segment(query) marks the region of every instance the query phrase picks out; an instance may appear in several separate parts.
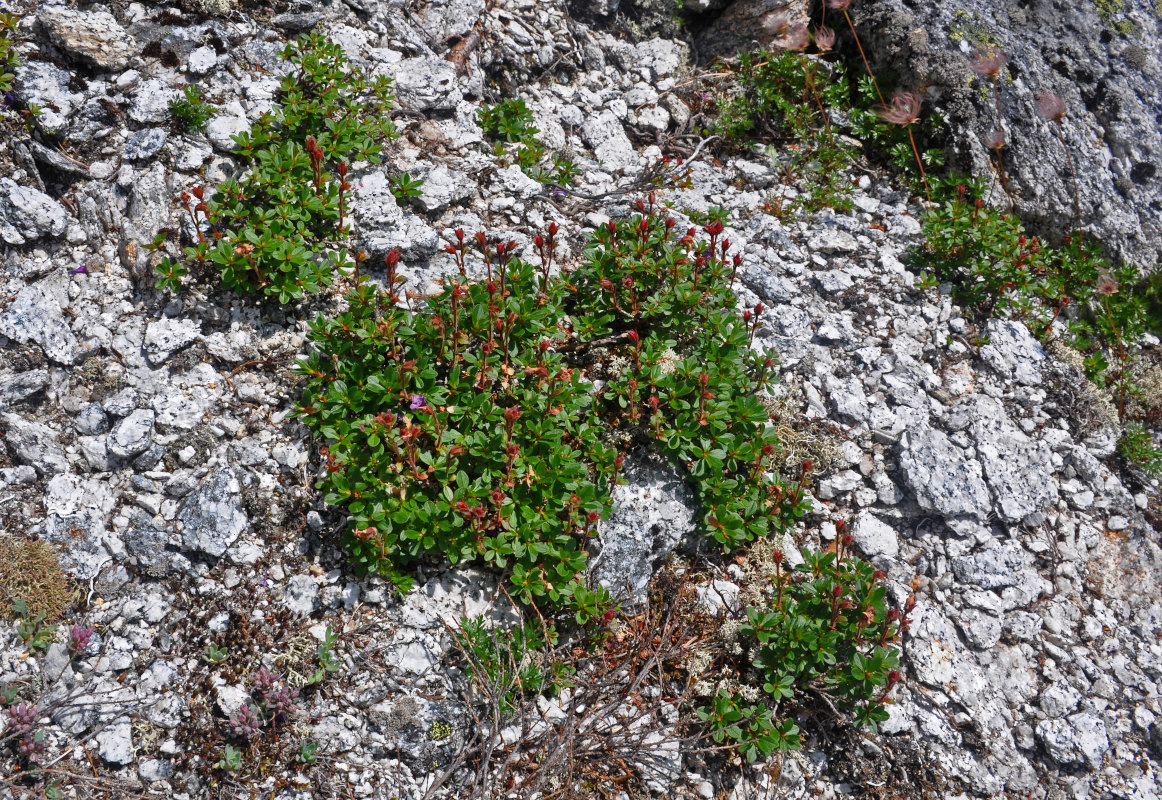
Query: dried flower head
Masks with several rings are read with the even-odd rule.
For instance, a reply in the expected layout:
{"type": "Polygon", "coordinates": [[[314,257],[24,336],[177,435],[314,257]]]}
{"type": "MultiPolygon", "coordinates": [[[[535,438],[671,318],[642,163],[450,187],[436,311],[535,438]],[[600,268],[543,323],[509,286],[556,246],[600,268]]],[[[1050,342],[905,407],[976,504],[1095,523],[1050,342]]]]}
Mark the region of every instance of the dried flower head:
{"type": "Polygon", "coordinates": [[[1099,275],[1096,285],[1096,290],[1099,295],[1108,296],[1115,294],[1119,291],[1119,286],[1116,280],[1107,272],[1103,270],[1099,275]]]}
{"type": "Polygon", "coordinates": [[[837,36],[834,30],[826,26],[821,26],[815,32],[815,43],[817,48],[822,52],[829,52],[835,45],[837,36]]]}
{"type": "Polygon", "coordinates": [[[1052,121],[1057,121],[1066,116],[1066,106],[1064,100],[1057,94],[1050,92],[1045,92],[1035,95],[1034,102],[1034,106],[1036,114],[1044,119],[1052,121]]]}
{"type": "Polygon", "coordinates": [[[761,23],[761,27],[767,32],[776,35],[783,35],[791,24],[790,18],[785,10],[779,9],[767,15],[761,23]]]}
{"type": "Polygon", "coordinates": [[[1001,50],[994,48],[976,52],[970,65],[973,72],[983,76],[993,77],[999,74],[1008,61],[1007,57],[1001,50]]]}
{"type": "Polygon", "coordinates": [[[849,7],[851,3],[851,0],[826,0],[827,8],[834,10],[843,10],[849,7]]]}
{"type": "Polygon", "coordinates": [[[811,39],[809,29],[805,23],[798,23],[787,28],[783,36],[773,42],[775,45],[783,49],[795,52],[801,51],[805,49],[809,46],[811,39]]]}
{"type": "Polygon", "coordinates": [[[919,120],[922,103],[921,98],[915,93],[902,90],[897,90],[893,93],[890,106],[881,108],[879,112],[881,119],[892,124],[907,126],[914,124],[919,120]]]}
{"type": "Polygon", "coordinates": [[[995,150],[1000,150],[1006,146],[1006,136],[1005,131],[1001,128],[996,128],[989,133],[984,139],[984,143],[987,148],[995,150]]]}

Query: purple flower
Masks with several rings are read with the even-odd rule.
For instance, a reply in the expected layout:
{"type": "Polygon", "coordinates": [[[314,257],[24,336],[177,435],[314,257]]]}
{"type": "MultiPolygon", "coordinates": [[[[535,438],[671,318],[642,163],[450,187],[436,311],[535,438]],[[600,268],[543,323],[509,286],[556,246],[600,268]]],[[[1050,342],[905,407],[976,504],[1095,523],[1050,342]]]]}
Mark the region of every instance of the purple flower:
{"type": "Polygon", "coordinates": [[[248,704],[243,703],[237,714],[229,718],[229,724],[233,733],[240,738],[247,739],[258,733],[261,728],[261,723],[257,715],[248,704]]]}
{"type": "Polygon", "coordinates": [[[30,732],[35,722],[36,713],[34,707],[25,700],[20,703],[10,706],[8,710],[9,724],[13,733],[21,735],[30,732]]]}
{"type": "Polygon", "coordinates": [[[69,274],[87,274],[89,270],[88,264],[83,264],[78,267],[69,271],[69,274]]]}
{"type": "Polygon", "coordinates": [[[11,91],[6,91],[3,95],[3,105],[9,107],[14,107],[16,104],[16,99],[15,94],[11,91]]]}
{"type": "Polygon", "coordinates": [[[281,685],[265,691],[263,698],[266,710],[272,719],[283,718],[294,716],[297,712],[295,701],[298,696],[298,690],[281,685]]]}
{"type": "Polygon", "coordinates": [[[89,645],[91,639],[95,632],[95,628],[77,625],[73,625],[70,631],[69,646],[70,651],[74,653],[79,653],[84,651],[89,645]]]}
{"type": "Polygon", "coordinates": [[[261,692],[265,692],[273,688],[278,680],[277,675],[273,672],[264,666],[260,666],[255,672],[252,677],[252,683],[255,688],[261,692]]]}
{"type": "Polygon", "coordinates": [[[412,410],[416,410],[426,408],[428,404],[426,398],[420,394],[411,395],[409,408],[412,410]]]}

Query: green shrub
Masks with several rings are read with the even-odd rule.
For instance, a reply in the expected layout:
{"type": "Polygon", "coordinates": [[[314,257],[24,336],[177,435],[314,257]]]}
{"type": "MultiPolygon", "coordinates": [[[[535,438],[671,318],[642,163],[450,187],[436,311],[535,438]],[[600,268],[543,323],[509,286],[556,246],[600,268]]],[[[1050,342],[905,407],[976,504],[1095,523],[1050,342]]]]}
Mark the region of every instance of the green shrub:
{"type": "Polygon", "coordinates": [[[454,636],[458,647],[464,655],[470,668],[476,675],[476,684],[495,694],[491,699],[502,717],[509,717],[519,709],[524,699],[536,694],[555,692],[568,685],[566,678],[567,668],[563,662],[545,658],[549,646],[555,644],[555,631],[538,621],[527,620],[511,630],[487,628],[481,618],[467,618],[461,620],[454,636]]]}
{"type": "Polygon", "coordinates": [[[1118,445],[1119,452],[1131,465],[1153,477],[1162,477],[1162,448],[1157,445],[1149,431],[1140,423],[1133,422],[1126,425],[1119,440],[1118,445]]]}
{"type": "Polygon", "coordinates": [[[510,98],[493,105],[483,105],[477,112],[478,120],[485,135],[493,140],[510,143],[519,143],[535,136],[539,132],[534,125],[532,114],[522,98],[510,98]]]}
{"type": "Polygon", "coordinates": [[[783,51],[761,51],[740,55],[734,94],[722,103],[715,125],[717,132],[733,141],[757,140],[786,146],[768,149],[769,155],[788,183],[803,178],[808,195],[798,203],[810,211],[825,207],[850,209],[850,190],[844,171],[853,164],[857,150],[836,136],[825,109],[850,107],[848,84],[838,69],[797,52],[783,51]]]}
{"type": "Polygon", "coordinates": [[[741,259],[729,257],[720,222],[706,227],[710,242],[696,243],[694,228],[682,236],[652,199],[639,216],[605,226],[595,237],[583,268],[566,279],[552,273],[556,225],[534,241],[541,261],[536,268],[514,257],[514,245],[476,237],[488,278],[472,284],[464,279],[468,247],[461,230],[449,248],[462,270],[422,312],[399,307],[397,255],[389,254],[386,290],[362,282],[349,296],[348,312],[313,324],[314,353],[299,366],[308,379],[300,416],[326,440],[326,500],[346,506],[354,520],[346,541],[357,563],[407,587],[409,566],[426,554],[438,554],[452,561],[480,561],[502,569],[522,602],[565,606],[583,623],[601,612],[601,594],[585,586],[586,546],[598,520],[609,513],[609,491],[617,480],[623,460],[607,441],[655,443],[687,469],[703,507],[703,530],[728,549],[784,527],[802,513],[802,488],[784,485],[775,472],[777,442],[755,392],[768,385],[774,363],[749,349],[762,307],[739,318],[730,286],[741,259]],[[598,396],[576,365],[592,361],[611,376],[598,396]]]}
{"type": "MultiPolygon", "coordinates": [[[[349,297],[350,310],[334,319],[319,319],[312,328],[317,349],[301,367],[308,379],[302,418],[327,441],[327,502],[345,504],[355,520],[347,541],[358,565],[386,575],[402,589],[411,583],[404,570],[423,554],[439,553],[453,562],[480,560],[505,570],[522,600],[571,598],[583,618],[596,611],[596,598],[584,587],[585,545],[598,518],[609,513],[608,493],[617,471],[613,452],[601,443],[588,382],[553,349],[560,344],[565,283],[514,257],[512,245],[488,243],[478,236],[487,265],[488,281],[453,280],[422,314],[398,307],[395,251],[388,258],[388,290],[361,283],[349,297]]],[[[460,231],[453,250],[463,267],[468,247],[460,231]]]]}
{"type": "Polygon", "coordinates": [[[1024,321],[1035,334],[1047,338],[1056,320],[1068,318],[1067,307],[1076,308],[1067,324],[1073,345],[1086,355],[1086,369],[1090,379],[1103,380],[1117,391],[1120,411],[1126,395],[1133,391],[1128,365],[1141,338],[1152,324],[1148,292],[1134,265],[1111,266],[1101,253],[1097,242],[1077,234],[1067,237],[1061,247],[1052,247],[1027,234],[1017,216],[987,206],[963,189],[956,198],[928,210],[923,221],[924,244],[912,255],[912,264],[919,269],[931,270],[938,280],[952,282],[955,301],[985,316],[1003,314],[1024,321]]]}
{"type": "Polygon", "coordinates": [[[802,514],[802,488],[784,485],[775,466],[779,443],[758,394],[770,384],[774,362],[749,347],[764,310],[762,303],[738,316],[732,286],[742,257],[730,254],[721,220],[704,226],[710,241],[696,246],[694,227],[681,234],[652,202],[648,207],[639,202],[640,217],[599,229],[585,265],[572,278],[577,290],[571,304],[574,326],[584,341],[620,335],[619,355],[627,366],[611,378],[601,397],[606,401],[607,417],[641,441],[652,441],[675,463],[686,467],[703,510],[702,530],[729,550],[786,527],[802,514]]]}
{"type": "Polygon", "coordinates": [[[235,154],[244,158],[251,168],[241,179],[226,179],[209,198],[201,187],[181,199],[200,238],[195,246],[186,248],[185,262],[165,261],[159,268],[159,286],[177,290],[190,262],[217,266],[225,288],[240,291],[260,291],[286,302],[320,290],[347,261],[346,251],[333,249],[334,239],[345,232],[350,186],[346,179],[349,160],[377,161],[383,143],[396,135],[388,114],[391,107],[390,79],[351,68],[340,46],[314,32],[287,46],[282,55],[296,68],[281,83],[278,106],[261,117],[249,131],[235,136],[235,154]]]}
{"type": "Polygon", "coordinates": [[[12,90],[15,77],[14,71],[20,62],[19,54],[16,49],[16,33],[19,17],[9,13],[0,13],[0,94],[8,92],[12,90]]]}
{"type": "Polygon", "coordinates": [[[578,171],[572,160],[558,153],[550,154],[536,137],[538,130],[534,125],[532,114],[522,98],[510,98],[494,105],[483,105],[476,114],[484,134],[495,142],[495,156],[500,157],[506,154],[506,144],[518,144],[513,152],[514,162],[530,177],[542,183],[566,186],[575,178],[578,171]]]}
{"type": "Polygon", "coordinates": [[[182,95],[171,100],[169,104],[169,109],[173,118],[175,127],[180,131],[187,132],[204,132],[206,124],[214,112],[213,107],[202,99],[201,90],[196,85],[188,85],[184,87],[182,95]]]}
{"type": "Polygon", "coordinates": [[[875,732],[879,723],[887,719],[887,695],[901,677],[898,669],[901,622],[899,613],[887,605],[882,573],[864,561],[843,552],[843,543],[851,538],[842,535],[838,549],[826,552],[802,550],[803,563],[792,573],[782,568],[783,554],[775,550],[776,569],[774,594],[766,608],[747,608],[745,623],[738,629],[739,654],[730,666],[740,677],[738,688],[720,690],[709,706],[698,709],[698,717],[711,725],[714,741],[729,743],[749,760],[800,747],[799,730],[787,713],[778,714],[780,708],[801,708],[813,700],[851,716],[855,724],[875,732]]]}

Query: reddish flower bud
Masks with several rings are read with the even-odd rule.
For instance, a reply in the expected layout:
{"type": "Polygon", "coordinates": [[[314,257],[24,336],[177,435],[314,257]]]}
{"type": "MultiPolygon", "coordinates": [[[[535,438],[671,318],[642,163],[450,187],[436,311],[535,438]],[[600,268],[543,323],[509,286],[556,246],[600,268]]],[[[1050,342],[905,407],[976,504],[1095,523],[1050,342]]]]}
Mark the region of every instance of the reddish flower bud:
{"type": "Polygon", "coordinates": [[[548,227],[548,232],[550,236],[555,236],[559,229],[559,228],[556,222],[551,222],[548,227]]]}
{"type": "Polygon", "coordinates": [[[586,519],[589,524],[594,524],[599,520],[600,516],[599,512],[594,511],[590,512],[586,515],[586,519]]]}
{"type": "Polygon", "coordinates": [[[636,330],[631,330],[627,331],[627,336],[632,342],[636,344],[640,342],[640,336],[636,330]]]}
{"type": "Polygon", "coordinates": [[[505,421],[514,422],[521,416],[521,410],[514,406],[505,409],[504,414],[505,421]]]}
{"type": "Polygon", "coordinates": [[[400,255],[398,248],[394,248],[386,254],[385,261],[388,268],[393,268],[399,263],[400,255]]]}
{"type": "Polygon", "coordinates": [[[535,236],[534,241],[535,244],[538,249],[542,248],[544,245],[544,238],[539,234],[535,236]]]}

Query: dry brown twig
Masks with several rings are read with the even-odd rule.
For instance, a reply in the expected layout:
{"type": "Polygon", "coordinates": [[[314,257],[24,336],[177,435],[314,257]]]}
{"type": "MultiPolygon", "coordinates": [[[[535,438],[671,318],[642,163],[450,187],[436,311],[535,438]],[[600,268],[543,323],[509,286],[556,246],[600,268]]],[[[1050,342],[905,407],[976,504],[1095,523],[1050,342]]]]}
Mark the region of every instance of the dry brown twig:
{"type": "MultiPolygon", "coordinates": [[[[453,763],[437,776],[424,798],[435,797],[440,790],[454,787],[465,800],[538,797],[548,800],[609,795],[654,781],[665,785],[682,774],[682,758],[697,753],[721,753],[724,748],[709,741],[706,729],[682,713],[694,699],[692,683],[682,667],[706,638],[691,610],[691,589],[682,587],[663,607],[644,606],[591,653],[571,644],[545,647],[540,656],[546,662],[565,660],[576,664],[576,671],[554,702],[545,702],[534,689],[512,717],[502,715],[500,700],[516,686],[513,682],[499,683],[489,678],[486,668],[452,636],[468,665],[473,683],[464,694],[476,729],[473,738],[453,763]]],[[[510,677],[519,668],[508,653],[510,677]]]]}

